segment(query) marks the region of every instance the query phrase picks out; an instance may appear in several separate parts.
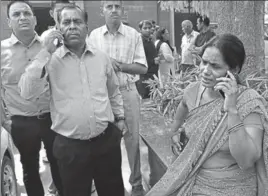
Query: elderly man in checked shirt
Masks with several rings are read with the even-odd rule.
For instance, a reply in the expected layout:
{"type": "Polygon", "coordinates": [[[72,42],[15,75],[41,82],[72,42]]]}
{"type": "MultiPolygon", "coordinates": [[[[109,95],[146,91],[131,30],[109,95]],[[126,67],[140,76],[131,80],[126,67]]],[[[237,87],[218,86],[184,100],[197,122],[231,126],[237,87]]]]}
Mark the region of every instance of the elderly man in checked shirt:
{"type": "Polygon", "coordinates": [[[144,194],[142,183],[142,178],[140,168],[139,134],[140,106],[140,98],[136,88],[135,83],[138,79],[138,74],[145,74],[147,71],[147,63],[142,40],[141,36],[136,30],[131,27],[124,25],[121,21],[122,11],[123,13],[122,1],[102,1],[101,4],[102,14],[104,15],[106,24],[103,26],[92,31],[87,41],[94,46],[107,54],[111,59],[113,67],[119,80],[120,90],[123,97],[124,108],[127,126],[129,131],[124,137],[131,171],[131,173],[129,181],[132,186],[132,196],[140,196],[144,194]]]}
{"type": "Polygon", "coordinates": [[[73,5],[67,5],[58,12],[59,28],[49,33],[44,40],[45,49],[41,50],[34,61],[26,70],[22,76],[19,85],[22,96],[28,99],[36,99],[43,91],[45,86],[49,85],[51,93],[51,100],[50,105],[52,121],[52,128],[57,134],[54,144],[54,155],[58,161],[63,187],[64,196],[89,196],[91,192],[92,179],[94,179],[98,196],[124,196],[124,188],[121,169],[121,151],[120,146],[122,135],[127,130],[124,121],[124,113],[122,96],[119,90],[118,80],[112,67],[109,57],[104,53],[85,43],[88,30],[87,23],[88,21],[87,14],[77,6],[73,5]],[[58,48],[54,43],[55,38],[65,43],[58,48]]]}

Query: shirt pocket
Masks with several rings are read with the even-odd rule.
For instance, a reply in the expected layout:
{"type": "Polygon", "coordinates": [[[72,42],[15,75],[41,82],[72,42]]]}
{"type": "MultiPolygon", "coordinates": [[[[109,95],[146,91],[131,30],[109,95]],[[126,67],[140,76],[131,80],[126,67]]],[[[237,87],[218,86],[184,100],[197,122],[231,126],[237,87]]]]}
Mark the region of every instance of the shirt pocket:
{"type": "Polygon", "coordinates": [[[108,95],[107,88],[107,79],[105,75],[100,75],[97,80],[93,82],[93,88],[94,88],[96,89],[92,91],[96,93],[94,94],[99,98],[103,99],[104,98],[108,95]]]}

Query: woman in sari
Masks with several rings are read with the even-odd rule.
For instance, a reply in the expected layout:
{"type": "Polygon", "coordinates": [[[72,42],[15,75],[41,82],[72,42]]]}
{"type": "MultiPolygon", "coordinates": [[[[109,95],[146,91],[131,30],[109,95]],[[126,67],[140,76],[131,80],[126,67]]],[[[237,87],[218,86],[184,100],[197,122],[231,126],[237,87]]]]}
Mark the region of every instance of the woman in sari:
{"type": "Polygon", "coordinates": [[[200,67],[201,75],[201,80],[188,86],[184,93],[183,99],[178,107],[172,129],[175,132],[172,138],[174,152],[179,155],[164,175],[152,189],[148,192],[146,196],[268,196],[268,182],[267,178],[268,170],[268,123],[267,104],[264,98],[259,95],[255,90],[245,87],[240,84],[235,76],[240,72],[245,58],[245,52],[243,44],[236,36],[229,34],[225,34],[216,37],[208,44],[204,50],[200,67]],[[184,130],[188,138],[188,143],[184,146],[182,146],[180,135],[184,130]]]}
{"type": "Polygon", "coordinates": [[[160,86],[163,87],[168,80],[171,74],[173,77],[175,74],[175,70],[173,53],[174,49],[171,46],[169,42],[169,33],[167,29],[163,28],[160,28],[156,33],[156,39],[157,39],[155,43],[156,49],[158,53],[159,59],[159,72],[158,74],[160,82],[160,86]]]}

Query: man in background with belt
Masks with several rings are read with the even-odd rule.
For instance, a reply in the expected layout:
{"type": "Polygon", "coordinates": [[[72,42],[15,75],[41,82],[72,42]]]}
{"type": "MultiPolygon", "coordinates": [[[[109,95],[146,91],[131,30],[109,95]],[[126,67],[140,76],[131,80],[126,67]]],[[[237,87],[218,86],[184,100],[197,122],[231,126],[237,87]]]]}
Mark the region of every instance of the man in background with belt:
{"type": "Polygon", "coordinates": [[[89,196],[91,192],[92,179],[94,179],[98,196],[124,196],[124,188],[121,169],[121,161],[122,163],[120,144],[122,136],[127,130],[124,120],[124,115],[122,95],[119,90],[118,80],[112,67],[109,57],[104,53],[85,43],[88,30],[88,20],[87,13],[77,6],[73,5],[69,5],[58,11],[59,30],[52,31],[44,40],[44,49],[40,51],[31,65],[27,68],[20,81],[19,86],[22,96],[34,100],[41,96],[48,83],[51,91],[51,96],[50,107],[52,119],[52,128],[57,134],[54,144],[54,154],[58,161],[63,187],[64,196],[89,196]],[[65,43],[58,48],[54,43],[55,38],[65,43]]]}
{"type": "Polygon", "coordinates": [[[140,110],[140,99],[135,83],[139,78],[138,74],[145,74],[147,71],[147,63],[142,40],[141,35],[136,30],[131,27],[124,25],[121,20],[123,12],[122,1],[102,1],[101,4],[102,14],[104,15],[106,24],[103,26],[92,31],[87,41],[94,46],[107,54],[111,59],[113,67],[119,80],[120,91],[121,91],[123,97],[124,109],[126,119],[126,123],[129,131],[124,137],[131,173],[129,181],[132,186],[132,196],[142,196],[144,193],[142,182],[142,177],[140,167],[139,132],[140,110]]]}
{"type": "MultiPolygon", "coordinates": [[[[1,68],[2,86],[1,91],[3,103],[11,119],[11,135],[15,145],[20,153],[23,172],[23,178],[26,191],[28,196],[44,196],[44,191],[39,172],[39,153],[41,146],[41,141],[43,141],[51,168],[52,177],[60,193],[61,193],[61,183],[57,163],[52,152],[52,148],[55,137],[55,133],[50,129],[51,125],[51,120],[49,110],[49,102],[50,96],[47,85],[43,90],[41,96],[35,99],[31,100],[22,97],[18,85],[20,79],[25,70],[33,60],[42,47],[40,39],[34,30],[36,23],[36,19],[33,13],[32,7],[26,2],[22,1],[12,1],[7,7],[8,24],[12,31],[11,37],[5,40],[1,41],[1,68]]],[[[7,121],[8,119],[4,119],[4,127],[7,121]]]]}

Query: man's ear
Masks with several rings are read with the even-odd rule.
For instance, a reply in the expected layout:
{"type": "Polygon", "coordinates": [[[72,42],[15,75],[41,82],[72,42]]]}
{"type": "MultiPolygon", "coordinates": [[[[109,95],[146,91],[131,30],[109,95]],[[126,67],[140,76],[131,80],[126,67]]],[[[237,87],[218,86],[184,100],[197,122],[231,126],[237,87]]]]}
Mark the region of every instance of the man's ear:
{"type": "Polygon", "coordinates": [[[13,28],[11,26],[11,19],[9,18],[7,18],[7,23],[9,28],[13,28]]]}
{"type": "Polygon", "coordinates": [[[38,25],[37,24],[37,20],[36,16],[32,16],[34,17],[34,26],[38,25]]]}
{"type": "Polygon", "coordinates": [[[52,9],[51,11],[50,9],[49,13],[52,18],[54,18],[53,13],[52,9]]]}
{"type": "Polygon", "coordinates": [[[103,8],[103,6],[101,6],[100,9],[100,16],[104,17],[103,8]]]}
{"type": "Polygon", "coordinates": [[[123,6],[122,6],[121,10],[122,8],[122,16],[124,16],[125,12],[125,10],[123,6]]]}

